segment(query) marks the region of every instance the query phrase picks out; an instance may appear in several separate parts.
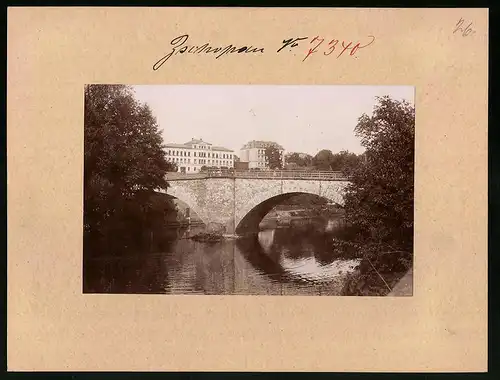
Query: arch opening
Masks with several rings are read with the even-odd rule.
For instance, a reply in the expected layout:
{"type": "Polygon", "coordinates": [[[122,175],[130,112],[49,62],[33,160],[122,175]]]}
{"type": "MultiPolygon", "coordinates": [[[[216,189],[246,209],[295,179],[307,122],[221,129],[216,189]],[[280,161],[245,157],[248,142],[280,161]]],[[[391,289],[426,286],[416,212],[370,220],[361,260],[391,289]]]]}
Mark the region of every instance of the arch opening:
{"type": "Polygon", "coordinates": [[[200,212],[188,202],[181,198],[170,194],[164,194],[168,199],[172,201],[176,208],[176,213],[168,219],[168,224],[172,226],[199,225],[206,225],[206,222],[200,212]]]}
{"type": "Polygon", "coordinates": [[[304,199],[309,200],[312,202],[335,205],[337,207],[342,208],[342,205],[329,198],[312,193],[302,192],[288,192],[290,193],[285,193],[274,196],[260,203],[254,207],[248,212],[243,217],[237,224],[235,231],[237,235],[242,235],[258,233],[261,230],[260,225],[264,218],[275,208],[280,205],[292,202],[296,199],[303,197],[302,204],[301,206],[306,209],[315,203],[307,203],[304,199]]]}

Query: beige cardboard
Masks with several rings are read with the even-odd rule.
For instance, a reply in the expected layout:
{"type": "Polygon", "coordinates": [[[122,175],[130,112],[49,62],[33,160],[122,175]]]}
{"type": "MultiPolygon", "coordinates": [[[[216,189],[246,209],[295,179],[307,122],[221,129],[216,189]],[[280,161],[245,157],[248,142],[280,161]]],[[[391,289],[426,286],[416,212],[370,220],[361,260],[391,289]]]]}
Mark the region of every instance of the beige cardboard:
{"type": "Polygon", "coordinates": [[[389,371],[485,371],[487,366],[487,101],[488,15],[485,9],[326,9],[9,8],[8,21],[8,370],[104,370],[389,371]],[[416,87],[416,158],[414,296],[381,298],[341,297],[82,295],[82,237],[83,85],[89,83],[162,84],[323,84],[412,85],[416,87]],[[315,54],[302,62],[308,43],[287,54],[275,53],[284,38],[316,35],[364,43],[371,34],[376,40],[353,57],[315,54]],[[248,45],[265,48],[264,54],[232,54],[216,59],[211,55],[176,55],[155,72],[151,66],[170,50],[170,40],[186,32],[194,45],[209,42],[215,46],[248,45]],[[475,32],[453,32],[459,19],[463,17],[475,32]]]}

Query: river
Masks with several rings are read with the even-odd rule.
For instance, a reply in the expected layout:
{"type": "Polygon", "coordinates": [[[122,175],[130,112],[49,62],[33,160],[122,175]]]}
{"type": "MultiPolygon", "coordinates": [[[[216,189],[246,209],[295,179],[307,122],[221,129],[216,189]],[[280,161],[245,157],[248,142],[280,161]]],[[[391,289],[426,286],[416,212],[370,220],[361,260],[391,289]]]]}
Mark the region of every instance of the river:
{"type": "Polygon", "coordinates": [[[335,258],[330,242],[338,221],[330,219],[322,222],[308,220],[283,226],[276,226],[265,228],[255,235],[237,239],[227,239],[214,243],[198,242],[188,238],[199,231],[202,227],[175,228],[168,231],[168,241],[161,252],[139,253],[122,257],[102,257],[86,260],[84,267],[84,293],[172,294],[245,295],[340,295],[347,274],[354,271],[360,261],[335,258]]]}

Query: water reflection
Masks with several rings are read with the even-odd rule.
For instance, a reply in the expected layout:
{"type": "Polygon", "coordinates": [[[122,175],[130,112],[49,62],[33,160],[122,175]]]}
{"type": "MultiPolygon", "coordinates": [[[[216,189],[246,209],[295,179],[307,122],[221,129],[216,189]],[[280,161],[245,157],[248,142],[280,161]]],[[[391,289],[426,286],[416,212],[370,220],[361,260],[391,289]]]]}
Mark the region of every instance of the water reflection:
{"type": "Polygon", "coordinates": [[[262,294],[300,295],[314,294],[339,295],[342,287],[345,275],[353,270],[359,262],[352,260],[340,260],[331,249],[331,235],[324,232],[332,227],[325,222],[321,225],[308,223],[269,229],[262,231],[256,235],[234,240],[226,240],[212,244],[198,242],[188,239],[191,235],[197,232],[196,228],[170,230],[164,240],[153,245],[159,251],[132,255],[123,257],[108,257],[102,256],[98,259],[86,260],[84,267],[84,291],[94,293],[155,293],[178,294],[262,294]]]}

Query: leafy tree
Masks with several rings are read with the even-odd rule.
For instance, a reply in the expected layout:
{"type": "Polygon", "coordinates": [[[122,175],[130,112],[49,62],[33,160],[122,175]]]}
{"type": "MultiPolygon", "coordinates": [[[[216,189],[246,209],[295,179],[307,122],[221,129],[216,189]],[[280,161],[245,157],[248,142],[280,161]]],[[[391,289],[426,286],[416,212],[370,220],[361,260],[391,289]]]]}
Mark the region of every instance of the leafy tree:
{"type": "Polygon", "coordinates": [[[332,170],[331,163],[332,165],[333,157],[333,153],[329,150],[325,150],[325,149],[320,151],[313,157],[312,162],[313,166],[318,170],[332,170]]]}
{"type": "Polygon", "coordinates": [[[286,170],[303,170],[303,168],[299,167],[296,163],[292,162],[293,163],[285,163],[284,168],[286,170]]]}
{"type": "Polygon", "coordinates": [[[103,249],[114,252],[124,247],[139,246],[151,229],[167,216],[175,212],[175,205],[171,202],[159,202],[155,192],[168,186],[165,176],[168,171],[173,169],[173,165],[166,160],[161,137],[156,121],[147,105],[143,105],[136,101],[132,89],[123,85],[89,85],[85,87],[84,132],[84,236],[87,250],[97,251],[103,249]]]}
{"type": "Polygon", "coordinates": [[[355,130],[356,135],[361,138],[361,143],[366,149],[365,155],[356,169],[351,174],[351,183],[348,187],[345,198],[345,207],[347,221],[358,229],[362,236],[372,241],[384,244],[399,249],[412,250],[413,242],[414,169],[414,149],[415,115],[414,107],[405,101],[401,102],[387,97],[378,98],[378,102],[371,116],[364,114],[360,117],[355,130]]]}
{"type": "Polygon", "coordinates": [[[178,170],[178,164],[175,162],[169,162],[169,168],[166,170],[169,172],[177,172],[178,170]]]}
{"type": "Polygon", "coordinates": [[[292,153],[288,153],[285,157],[285,160],[287,164],[294,164],[296,165],[291,165],[299,168],[306,168],[312,166],[313,157],[311,155],[307,154],[300,153],[294,152],[290,152],[292,153]]]}
{"type": "Polygon", "coordinates": [[[342,151],[332,155],[330,164],[332,171],[340,171],[344,173],[349,175],[356,169],[360,162],[360,157],[353,153],[346,151],[342,151]]]}
{"type": "Polygon", "coordinates": [[[282,153],[276,146],[272,145],[271,145],[267,147],[266,146],[265,152],[266,160],[270,169],[282,169],[283,167],[283,160],[282,153]]]}

